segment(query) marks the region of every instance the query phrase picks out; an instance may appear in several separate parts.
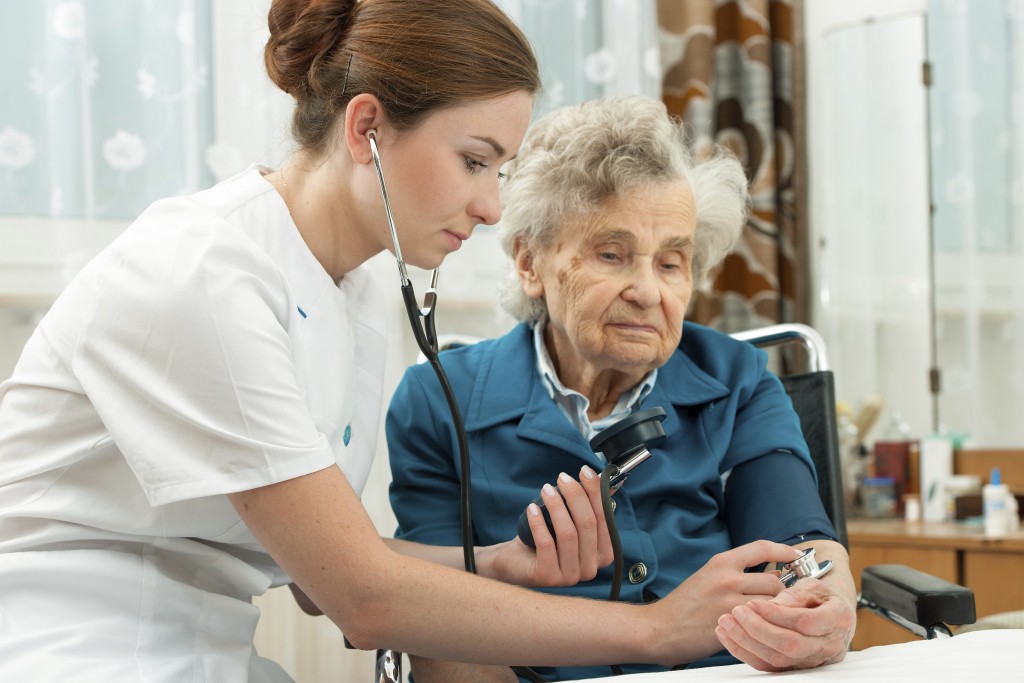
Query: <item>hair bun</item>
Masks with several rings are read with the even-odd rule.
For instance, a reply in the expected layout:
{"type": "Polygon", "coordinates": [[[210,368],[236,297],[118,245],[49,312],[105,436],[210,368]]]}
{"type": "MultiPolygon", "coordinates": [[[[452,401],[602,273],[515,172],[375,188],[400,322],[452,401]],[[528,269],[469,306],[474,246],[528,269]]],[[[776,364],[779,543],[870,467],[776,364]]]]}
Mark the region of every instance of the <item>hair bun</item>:
{"type": "Polygon", "coordinates": [[[265,65],[271,80],[284,91],[296,97],[315,89],[315,83],[311,79],[311,69],[329,52],[341,43],[356,6],[356,0],[273,0],[268,15],[268,24],[270,35],[264,50],[265,65]]]}

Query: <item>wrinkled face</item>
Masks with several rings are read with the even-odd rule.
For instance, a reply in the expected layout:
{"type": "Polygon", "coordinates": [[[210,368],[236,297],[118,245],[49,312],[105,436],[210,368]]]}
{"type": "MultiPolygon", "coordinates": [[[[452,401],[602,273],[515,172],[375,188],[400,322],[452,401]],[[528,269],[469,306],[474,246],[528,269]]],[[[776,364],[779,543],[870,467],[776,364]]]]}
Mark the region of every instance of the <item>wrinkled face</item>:
{"type": "Polygon", "coordinates": [[[689,184],[681,182],[646,186],[606,201],[599,212],[575,217],[563,224],[553,243],[532,253],[525,247],[517,255],[521,281],[528,296],[545,298],[549,319],[546,341],[561,377],[581,372],[619,371],[640,380],[645,373],[664,364],[677,347],[693,284],[691,269],[697,216],[689,184]]]}
{"type": "MultiPolygon", "coordinates": [[[[502,96],[466,105],[442,109],[430,115],[416,128],[398,134],[393,144],[378,143],[400,246],[405,261],[422,268],[434,268],[469,237],[477,224],[495,224],[500,218],[499,182],[501,166],[517,153],[530,120],[533,98],[527,91],[516,91],[502,96]]],[[[391,248],[390,234],[382,236],[391,248]]]]}

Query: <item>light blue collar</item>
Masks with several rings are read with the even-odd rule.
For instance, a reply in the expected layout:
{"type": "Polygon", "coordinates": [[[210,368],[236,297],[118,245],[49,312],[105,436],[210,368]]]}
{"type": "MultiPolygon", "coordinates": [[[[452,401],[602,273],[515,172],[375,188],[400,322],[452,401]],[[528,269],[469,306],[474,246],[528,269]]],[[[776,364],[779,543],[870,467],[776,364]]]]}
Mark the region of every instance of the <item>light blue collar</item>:
{"type": "Polygon", "coordinates": [[[544,342],[545,321],[540,321],[533,326],[533,342],[536,360],[535,368],[545,389],[559,409],[582,435],[588,440],[598,432],[630,414],[639,408],[641,402],[652,390],[657,377],[657,369],[652,370],[643,380],[629,390],[621,394],[612,412],[607,416],[591,423],[587,415],[590,400],[580,393],[564,386],[558,377],[544,342]]]}

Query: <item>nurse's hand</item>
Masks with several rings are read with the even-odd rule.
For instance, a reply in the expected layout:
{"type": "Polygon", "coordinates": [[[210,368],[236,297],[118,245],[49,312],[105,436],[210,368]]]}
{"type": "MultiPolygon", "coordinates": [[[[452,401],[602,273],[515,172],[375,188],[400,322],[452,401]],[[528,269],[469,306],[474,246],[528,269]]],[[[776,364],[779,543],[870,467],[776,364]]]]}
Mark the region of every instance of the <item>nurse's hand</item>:
{"type": "Polygon", "coordinates": [[[669,619],[677,620],[676,627],[692,649],[687,659],[673,664],[689,663],[711,655],[723,649],[716,632],[720,617],[755,599],[773,599],[786,589],[778,572],[746,572],[745,568],[757,566],[763,563],[790,562],[800,557],[800,552],[791,546],[763,540],[759,540],[717,554],[669,594],[651,606],[660,610],[667,609],[669,619]]]}
{"type": "Polygon", "coordinates": [[[553,586],[569,586],[595,577],[598,570],[614,561],[611,543],[601,503],[600,478],[590,467],[583,466],[578,482],[564,472],[556,480],[557,490],[549,484],[542,488],[541,495],[556,533],[552,536],[539,509],[533,505],[527,516],[537,549],[530,548],[517,537],[507,542],[477,549],[478,573],[509,583],[530,587],[553,586]]]}

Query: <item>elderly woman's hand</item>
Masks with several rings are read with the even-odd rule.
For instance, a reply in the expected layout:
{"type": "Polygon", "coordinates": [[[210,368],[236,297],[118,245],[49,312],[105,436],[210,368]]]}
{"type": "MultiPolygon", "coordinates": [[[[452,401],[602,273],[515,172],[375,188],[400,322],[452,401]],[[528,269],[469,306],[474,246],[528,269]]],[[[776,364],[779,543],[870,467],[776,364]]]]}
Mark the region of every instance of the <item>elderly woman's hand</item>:
{"type": "Polygon", "coordinates": [[[753,600],[735,608],[719,619],[716,634],[723,645],[740,660],[759,670],[770,671],[809,668],[840,661],[845,657],[856,626],[856,611],[853,583],[849,573],[845,551],[837,544],[818,540],[814,546],[824,545],[838,547],[839,553],[832,553],[836,568],[822,579],[804,578],[772,599],[753,600]]]}
{"type": "Polygon", "coordinates": [[[557,489],[547,484],[540,493],[551,518],[555,533],[552,537],[541,513],[527,515],[536,548],[527,547],[518,537],[504,543],[477,549],[477,556],[481,574],[510,583],[531,587],[548,586],[569,586],[595,577],[598,570],[614,561],[611,543],[601,504],[600,478],[591,468],[584,466],[578,482],[564,472],[557,478],[557,489]]]}

